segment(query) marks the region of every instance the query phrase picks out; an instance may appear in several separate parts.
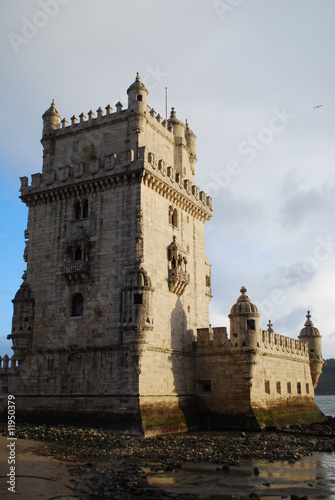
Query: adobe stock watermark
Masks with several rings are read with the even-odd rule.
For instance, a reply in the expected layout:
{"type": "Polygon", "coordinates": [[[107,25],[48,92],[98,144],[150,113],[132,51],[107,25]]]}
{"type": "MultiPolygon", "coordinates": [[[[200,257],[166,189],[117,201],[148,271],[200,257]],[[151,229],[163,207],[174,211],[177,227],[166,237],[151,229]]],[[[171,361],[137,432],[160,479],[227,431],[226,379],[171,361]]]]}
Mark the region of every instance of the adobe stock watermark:
{"type": "Polygon", "coordinates": [[[226,15],[231,13],[235,11],[236,7],[240,6],[244,1],[245,0],[215,0],[211,3],[218,16],[221,22],[225,19],[226,15]]]}
{"type": "MultiPolygon", "coordinates": [[[[239,143],[237,150],[240,156],[243,156],[246,162],[250,163],[254,161],[259,153],[265,150],[268,145],[272,143],[276,136],[284,131],[298,115],[288,112],[285,105],[282,110],[275,108],[272,111],[273,114],[267,126],[260,129],[258,133],[254,135],[250,135],[244,140],[239,143]]],[[[204,189],[213,199],[221,190],[230,184],[232,178],[240,174],[243,170],[241,163],[236,160],[230,160],[226,165],[224,169],[217,173],[213,171],[209,174],[213,181],[205,184],[204,189]]]]}
{"type": "Polygon", "coordinates": [[[316,240],[317,245],[315,247],[312,255],[303,259],[299,264],[293,264],[286,269],[283,274],[281,284],[283,286],[273,289],[269,296],[269,298],[259,303],[258,308],[260,313],[269,319],[275,310],[276,306],[280,305],[288,299],[287,293],[287,289],[294,290],[298,289],[304,281],[307,281],[311,276],[317,272],[321,263],[326,261],[335,254],[335,242],[329,234],[326,238],[318,237],[316,240]]]}
{"type": "Polygon", "coordinates": [[[61,6],[68,5],[71,0],[39,0],[38,4],[41,9],[36,11],[30,19],[26,17],[21,17],[22,23],[20,34],[12,32],[9,32],[7,36],[14,51],[17,55],[21,46],[26,44],[38,34],[38,32],[48,24],[50,19],[55,17],[59,13],[61,6]]]}

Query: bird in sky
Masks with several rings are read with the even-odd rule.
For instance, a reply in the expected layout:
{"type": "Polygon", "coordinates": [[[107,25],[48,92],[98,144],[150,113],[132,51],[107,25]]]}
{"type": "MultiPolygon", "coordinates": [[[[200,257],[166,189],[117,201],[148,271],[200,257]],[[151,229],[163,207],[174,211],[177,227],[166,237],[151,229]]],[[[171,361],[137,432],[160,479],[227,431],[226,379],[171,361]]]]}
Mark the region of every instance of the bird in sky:
{"type": "Polygon", "coordinates": [[[318,105],[314,107],[314,109],[322,107],[322,105],[318,105]]]}

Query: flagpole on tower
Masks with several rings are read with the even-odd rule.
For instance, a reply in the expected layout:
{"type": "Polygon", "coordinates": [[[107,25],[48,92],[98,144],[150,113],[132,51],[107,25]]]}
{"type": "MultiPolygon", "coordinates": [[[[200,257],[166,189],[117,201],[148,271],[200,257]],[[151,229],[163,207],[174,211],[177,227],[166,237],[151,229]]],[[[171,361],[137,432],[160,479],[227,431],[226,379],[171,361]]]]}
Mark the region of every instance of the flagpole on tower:
{"type": "Polygon", "coordinates": [[[167,87],[165,87],[165,118],[167,121],[167,87]]]}

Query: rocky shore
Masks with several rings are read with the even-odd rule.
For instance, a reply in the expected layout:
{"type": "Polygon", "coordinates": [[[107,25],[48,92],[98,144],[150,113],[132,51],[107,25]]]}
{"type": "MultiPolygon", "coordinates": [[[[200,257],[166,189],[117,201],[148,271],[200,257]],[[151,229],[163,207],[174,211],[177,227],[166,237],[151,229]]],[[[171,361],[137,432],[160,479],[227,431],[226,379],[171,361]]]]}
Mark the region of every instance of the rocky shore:
{"type": "MultiPolygon", "coordinates": [[[[102,429],[83,428],[64,426],[52,426],[20,424],[16,429],[16,438],[44,441],[44,446],[38,448],[38,453],[54,457],[60,460],[70,462],[73,488],[78,499],[98,499],[113,498],[123,500],[137,498],[159,498],[190,499],[199,498],[192,494],[177,495],[164,490],[150,487],[148,481],[148,476],[170,471],[180,472],[185,465],[203,463],[213,465],[213,470],[228,473],[230,467],[239,465],[241,459],[248,458],[264,459],[270,462],[285,461],[292,463],[314,452],[335,452],[335,418],[329,417],[325,423],[307,426],[303,428],[294,426],[284,431],[253,433],[240,432],[225,434],[206,433],[202,432],[161,436],[147,438],[123,435],[116,435],[102,429]]],[[[245,496],[219,496],[223,498],[257,498],[257,493],[250,493],[245,496]]],[[[2,426],[2,434],[6,436],[6,427],[2,426]]],[[[206,498],[219,498],[214,496],[206,498]]]]}

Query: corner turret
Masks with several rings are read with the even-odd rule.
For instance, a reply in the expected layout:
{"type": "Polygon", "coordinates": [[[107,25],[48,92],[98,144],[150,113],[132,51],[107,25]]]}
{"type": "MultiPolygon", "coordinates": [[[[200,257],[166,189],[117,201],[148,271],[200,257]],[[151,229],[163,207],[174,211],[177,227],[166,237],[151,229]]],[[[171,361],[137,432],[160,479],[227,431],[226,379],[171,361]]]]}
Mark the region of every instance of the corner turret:
{"type": "Polygon", "coordinates": [[[172,131],[175,137],[179,137],[185,140],[185,130],[186,128],[185,124],[176,117],[176,112],[174,107],[172,107],[171,110],[170,117],[168,120],[168,126],[171,127],[172,125],[172,131]]]}
{"type": "Polygon", "coordinates": [[[14,310],[12,328],[12,333],[6,337],[8,340],[12,340],[14,353],[17,360],[21,361],[30,350],[32,345],[34,314],[34,298],[29,285],[26,279],[26,272],[22,275],[23,283],[13,299],[14,310]]]}
{"type": "Polygon", "coordinates": [[[249,298],[246,294],[247,290],[243,285],[240,290],[241,294],[236,303],[232,307],[229,315],[230,323],[230,339],[234,347],[237,343],[237,347],[248,347],[254,349],[256,349],[259,342],[259,319],[260,315],[256,306],[252,304],[249,298]]]}
{"type": "Polygon", "coordinates": [[[143,268],[140,261],[137,267],[128,275],[127,284],[123,291],[122,298],[122,320],[123,342],[126,344],[142,344],[146,343],[146,339],[147,331],[153,329],[152,308],[152,295],[153,289],[151,280],[148,274],[143,268]]]}
{"type": "Polygon", "coordinates": [[[196,136],[193,132],[189,127],[187,120],[186,119],[185,127],[186,125],[185,136],[188,149],[189,147],[190,153],[190,165],[193,176],[195,173],[195,164],[197,160],[196,153],[196,136]]]}
{"type": "Polygon", "coordinates": [[[51,135],[52,131],[59,129],[61,125],[62,118],[55,106],[55,102],[54,99],[53,99],[49,109],[45,111],[45,112],[42,116],[43,122],[43,126],[42,139],[47,136],[51,135]]]}
{"type": "Polygon", "coordinates": [[[129,87],[127,91],[128,97],[128,107],[129,111],[132,111],[140,113],[146,113],[147,109],[147,101],[148,91],[144,84],[140,80],[139,72],[136,77],[136,78],[133,84],[129,87]]]}
{"type": "Polygon", "coordinates": [[[308,344],[310,359],[310,366],[312,379],[314,388],[317,386],[318,380],[320,376],[322,371],[322,367],[324,363],[322,359],[321,340],[321,336],[318,329],[314,325],[311,319],[310,311],[307,311],[307,319],[304,324],[304,328],[300,332],[299,336],[299,340],[306,341],[308,344]]]}

